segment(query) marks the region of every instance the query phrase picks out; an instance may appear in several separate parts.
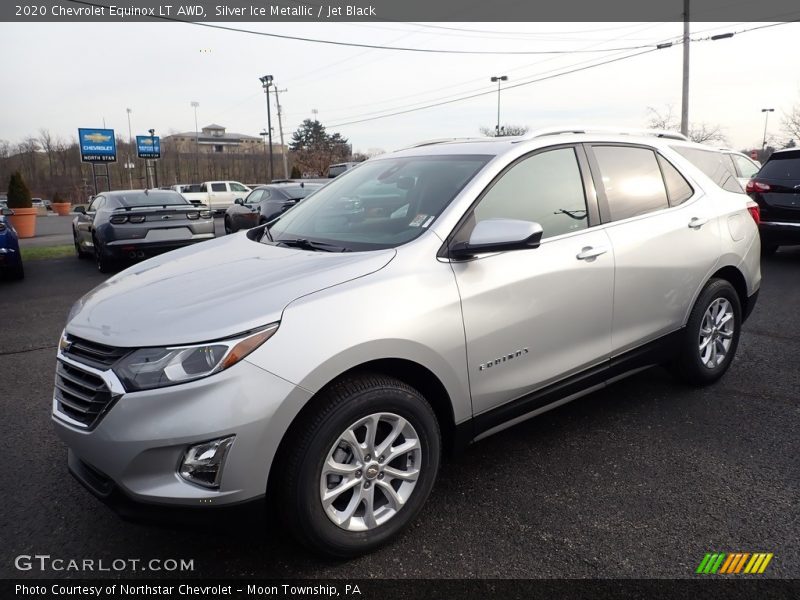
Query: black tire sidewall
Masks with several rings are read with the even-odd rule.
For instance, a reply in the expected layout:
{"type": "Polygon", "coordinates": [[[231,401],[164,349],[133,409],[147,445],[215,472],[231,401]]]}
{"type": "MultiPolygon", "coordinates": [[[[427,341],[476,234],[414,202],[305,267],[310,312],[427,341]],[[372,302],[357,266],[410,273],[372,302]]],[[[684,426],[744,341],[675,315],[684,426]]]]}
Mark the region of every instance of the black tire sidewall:
{"type": "Polygon", "coordinates": [[[724,280],[717,279],[709,282],[698,298],[687,323],[685,340],[682,352],[684,373],[691,382],[703,384],[713,382],[720,378],[727,370],[735,356],[738,346],[741,331],[742,319],[741,303],[736,291],[730,283],[724,280]],[[734,317],[734,332],[730,347],[724,360],[714,368],[709,368],[703,364],[700,355],[698,345],[700,330],[704,316],[710,305],[719,298],[723,298],[729,301],[733,309],[734,317]]]}
{"type": "Polygon", "coordinates": [[[418,514],[428,497],[435,481],[439,463],[441,444],[435,414],[422,397],[401,387],[384,387],[366,390],[351,396],[321,422],[315,432],[299,465],[295,500],[301,539],[313,548],[331,556],[343,558],[365,553],[381,545],[393,537],[418,514]],[[319,499],[319,485],[322,467],[332,446],[344,431],[361,418],[377,412],[394,413],[408,420],[417,432],[422,446],[422,461],[419,478],[411,496],[399,512],[386,523],[370,531],[352,532],[341,529],[328,518],[319,499]]]}

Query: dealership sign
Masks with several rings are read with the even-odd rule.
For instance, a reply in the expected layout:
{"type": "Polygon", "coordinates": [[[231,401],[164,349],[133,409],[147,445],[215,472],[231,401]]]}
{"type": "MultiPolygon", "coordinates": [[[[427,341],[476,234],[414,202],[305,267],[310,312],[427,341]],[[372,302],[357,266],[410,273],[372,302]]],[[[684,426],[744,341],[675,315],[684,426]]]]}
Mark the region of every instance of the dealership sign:
{"type": "Polygon", "coordinates": [[[98,129],[78,128],[81,157],[82,162],[99,163],[116,162],[116,149],[115,138],[113,129],[98,129]]]}
{"type": "Polygon", "coordinates": [[[136,136],[137,152],[138,157],[144,159],[160,159],[160,138],[157,136],[136,136]]]}

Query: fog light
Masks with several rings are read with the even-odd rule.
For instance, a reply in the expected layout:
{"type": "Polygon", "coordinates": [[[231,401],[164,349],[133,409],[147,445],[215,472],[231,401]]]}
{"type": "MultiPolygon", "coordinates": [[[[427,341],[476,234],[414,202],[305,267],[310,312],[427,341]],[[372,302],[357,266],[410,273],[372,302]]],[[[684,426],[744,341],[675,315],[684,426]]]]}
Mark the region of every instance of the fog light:
{"type": "Polygon", "coordinates": [[[218,489],[220,484],[225,458],[234,440],[235,435],[206,442],[189,447],[184,456],[178,473],[185,479],[190,482],[204,487],[218,489]]]}

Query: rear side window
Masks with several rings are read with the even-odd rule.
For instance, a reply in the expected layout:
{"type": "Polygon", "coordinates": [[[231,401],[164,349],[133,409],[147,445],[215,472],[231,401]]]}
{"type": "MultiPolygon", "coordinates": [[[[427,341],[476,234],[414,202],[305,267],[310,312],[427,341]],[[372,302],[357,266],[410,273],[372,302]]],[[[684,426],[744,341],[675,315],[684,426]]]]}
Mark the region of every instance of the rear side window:
{"type": "Polygon", "coordinates": [[[225,183],[212,183],[211,186],[211,191],[216,192],[223,192],[227,191],[225,183]]]}
{"type": "Polygon", "coordinates": [[[658,156],[658,161],[662,171],[667,191],[669,203],[672,207],[680,205],[691,197],[694,191],[690,185],[686,180],[674,166],[661,156],[658,156]]]}
{"type": "Polygon", "coordinates": [[[242,192],[247,192],[248,190],[246,187],[238,183],[234,182],[233,181],[230,185],[231,191],[242,192]]]}
{"type": "Polygon", "coordinates": [[[772,154],[768,161],[764,164],[759,173],[759,177],[774,179],[800,179],[800,151],[790,151],[772,154]]]}
{"type": "Polygon", "coordinates": [[[512,166],[487,192],[474,211],[475,222],[497,218],[526,220],[538,223],[543,227],[543,237],[551,237],[588,227],[588,216],[583,184],[574,148],[562,148],[533,155],[512,166]]]}
{"type": "Polygon", "coordinates": [[[751,178],[758,172],[759,168],[755,163],[743,156],[733,154],[732,157],[741,177],[746,178],[751,178]]]}
{"type": "Polygon", "coordinates": [[[739,193],[745,193],[736,178],[736,174],[730,157],[726,154],[718,151],[701,149],[688,147],[674,146],[673,149],[689,161],[706,175],[716,184],[723,189],[730,192],[739,193]]]}
{"type": "Polygon", "coordinates": [[[609,208],[611,220],[616,221],[668,208],[669,204],[662,174],[654,151],[644,148],[617,146],[593,146],[592,150],[596,159],[609,208]]]}

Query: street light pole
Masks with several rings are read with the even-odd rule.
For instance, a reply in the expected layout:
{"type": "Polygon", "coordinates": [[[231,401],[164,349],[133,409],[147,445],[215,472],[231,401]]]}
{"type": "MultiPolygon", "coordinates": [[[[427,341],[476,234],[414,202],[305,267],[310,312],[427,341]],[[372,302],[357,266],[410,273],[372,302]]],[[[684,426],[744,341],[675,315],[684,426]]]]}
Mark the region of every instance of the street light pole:
{"type": "Polygon", "coordinates": [[[774,112],[774,108],[762,108],[760,112],[765,113],[765,121],[763,138],[762,145],[762,150],[764,150],[766,146],[767,128],[768,121],[768,117],[770,112],[774,112]]]}
{"type": "Polygon", "coordinates": [[[269,160],[267,142],[268,144],[268,133],[266,129],[263,129],[260,134],[263,138],[265,157],[265,181],[269,176],[268,169],[266,166],[269,160]]]}
{"type": "Polygon", "coordinates": [[[132,176],[133,164],[131,161],[131,156],[130,152],[132,147],[132,141],[131,116],[132,108],[126,108],[128,122],[129,132],[129,145],[128,149],[126,169],[128,170],[129,178],[129,189],[133,189],[132,180],[132,176]]]}
{"type": "Polygon", "coordinates": [[[496,136],[500,137],[500,101],[501,81],[508,81],[508,76],[504,75],[499,76],[491,76],[491,82],[497,82],[498,89],[497,90],[497,115],[496,136]]]}
{"type": "Polygon", "coordinates": [[[267,128],[269,143],[269,175],[270,183],[274,178],[273,154],[272,141],[271,115],[269,97],[269,89],[273,81],[273,75],[265,75],[259,78],[259,79],[265,92],[266,98],[268,123],[267,124],[267,128]]]}
{"type": "Polygon", "coordinates": [[[690,50],[690,0],[684,0],[684,23],[683,48],[682,96],[681,109],[681,132],[684,136],[688,136],[689,130],[689,84],[690,50]]]}
{"type": "Polygon", "coordinates": [[[275,94],[280,137],[282,161],[284,174],[284,180],[289,178],[288,164],[285,145],[284,147],[284,135],[282,127],[282,109],[279,98],[279,92],[287,92],[288,89],[279,90],[276,84],[275,94]]]}
{"type": "Polygon", "coordinates": [[[195,173],[194,178],[196,184],[199,180],[199,134],[198,130],[197,109],[199,106],[199,102],[195,101],[191,101],[190,103],[194,110],[195,130],[195,173]]]}

